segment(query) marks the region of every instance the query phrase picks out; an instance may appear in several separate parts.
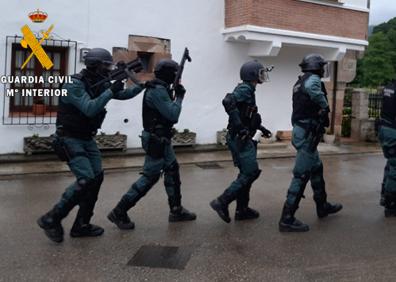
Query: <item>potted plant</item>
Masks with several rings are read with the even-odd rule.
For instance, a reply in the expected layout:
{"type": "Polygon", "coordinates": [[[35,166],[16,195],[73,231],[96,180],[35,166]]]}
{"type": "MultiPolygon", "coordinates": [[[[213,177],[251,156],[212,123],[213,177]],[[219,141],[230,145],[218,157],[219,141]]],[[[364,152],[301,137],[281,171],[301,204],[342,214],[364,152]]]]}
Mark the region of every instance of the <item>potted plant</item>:
{"type": "Polygon", "coordinates": [[[101,151],[108,150],[120,150],[125,151],[127,148],[127,135],[121,133],[117,131],[115,134],[107,134],[103,132],[102,132],[94,137],[97,143],[98,147],[101,151]]]}
{"type": "Polygon", "coordinates": [[[46,106],[43,98],[38,98],[40,99],[35,100],[32,107],[32,111],[35,116],[41,116],[45,114],[46,110],[46,106]]]}
{"type": "Polygon", "coordinates": [[[172,142],[173,146],[192,146],[196,144],[196,133],[194,132],[192,132],[187,129],[185,129],[181,132],[178,132],[175,128],[175,133],[172,139],[172,142]]]}
{"type": "Polygon", "coordinates": [[[25,154],[29,155],[37,153],[49,153],[53,152],[52,144],[53,138],[53,136],[48,136],[42,137],[37,134],[33,134],[32,136],[28,137],[24,137],[24,150],[25,154]]]}

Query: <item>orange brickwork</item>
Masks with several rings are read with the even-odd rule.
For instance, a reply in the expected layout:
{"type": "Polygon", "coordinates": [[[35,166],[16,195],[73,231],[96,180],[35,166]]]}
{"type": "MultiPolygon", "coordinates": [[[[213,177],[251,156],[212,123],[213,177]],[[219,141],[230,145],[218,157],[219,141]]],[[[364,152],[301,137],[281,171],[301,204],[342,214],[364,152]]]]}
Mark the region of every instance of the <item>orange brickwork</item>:
{"type": "Polygon", "coordinates": [[[356,39],[367,40],[368,28],[368,21],[369,13],[361,11],[352,10],[305,2],[294,0],[225,0],[225,26],[226,28],[249,24],[264,27],[312,33],[350,38],[356,39]]]}

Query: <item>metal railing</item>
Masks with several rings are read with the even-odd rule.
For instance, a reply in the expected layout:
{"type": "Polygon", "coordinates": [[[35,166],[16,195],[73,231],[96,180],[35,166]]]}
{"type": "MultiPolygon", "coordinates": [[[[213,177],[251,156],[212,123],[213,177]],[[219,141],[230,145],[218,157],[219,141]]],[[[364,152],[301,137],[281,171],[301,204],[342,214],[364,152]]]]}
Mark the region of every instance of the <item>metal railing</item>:
{"type": "MultiPolygon", "coordinates": [[[[50,124],[55,124],[56,120],[56,108],[58,104],[58,99],[56,98],[52,99],[44,98],[42,102],[35,105],[33,105],[33,97],[26,98],[28,97],[16,96],[21,94],[15,93],[13,97],[7,97],[7,89],[12,89],[14,85],[6,83],[4,85],[2,112],[2,125],[26,125],[30,128],[35,127],[49,127],[50,124]]],[[[66,58],[64,64],[65,75],[76,72],[77,62],[77,41],[54,39],[44,39],[41,45],[50,48],[66,48],[66,58]]],[[[20,44],[23,37],[19,36],[6,36],[5,53],[5,63],[4,76],[16,75],[15,70],[15,52],[14,47],[20,44]]],[[[40,75],[40,73],[35,72],[34,75],[40,75]]],[[[27,71],[24,75],[28,75],[27,71]]]]}
{"type": "Polygon", "coordinates": [[[369,92],[368,111],[369,118],[373,118],[376,119],[380,117],[381,113],[382,104],[383,100],[383,93],[382,88],[380,88],[376,90],[370,90],[369,92]]]}

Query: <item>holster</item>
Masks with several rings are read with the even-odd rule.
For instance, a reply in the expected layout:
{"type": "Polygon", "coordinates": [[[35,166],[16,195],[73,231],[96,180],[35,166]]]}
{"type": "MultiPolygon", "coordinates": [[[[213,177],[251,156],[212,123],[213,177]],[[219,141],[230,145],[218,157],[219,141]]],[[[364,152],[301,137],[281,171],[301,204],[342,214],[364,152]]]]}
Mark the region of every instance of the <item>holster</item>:
{"type": "Polygon", "coordinates": [[[71,156],[69,151],[68,150],[66,145],[64,142],[64,138],[62,137],[56,136],[52,142],[52,146],[53,148],[55,153],[61,161],[65,161],[67,162],[71,160],[71,156]]]}
{"type": "Polygon", "coordinates": [[[163,158],[165,154],[165,150],[166,146],[170,144],[171,140],[165,137],[161,137],[155,134],[156,133],[151,133],[149,138],[148,145],[148,149],[147,153],[150,157],[158,159],[159,158],[163,158]]]}

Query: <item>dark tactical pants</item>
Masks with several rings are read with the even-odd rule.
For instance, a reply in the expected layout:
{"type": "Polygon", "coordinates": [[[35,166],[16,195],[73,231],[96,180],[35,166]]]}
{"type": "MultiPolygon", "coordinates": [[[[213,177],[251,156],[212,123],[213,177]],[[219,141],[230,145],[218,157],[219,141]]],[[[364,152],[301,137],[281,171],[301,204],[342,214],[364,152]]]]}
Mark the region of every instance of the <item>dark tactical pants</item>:
{"type": "Polygon", "coordinates": [[[310,179],[315,202],[322,202],[326,200],[325,183],[323,176],[323,165],[318,152],[317,148],[310,148],[310,144],[312,139],[312,134],[307,135],[305,129],[297,125],[293,127],[292,139],[292,143],[297,151],[294,169],[293,170],[293,176],[287,195],[287,201],[288,205],[297,209],[300,201],[304,194],[305,187],[310,179]]]}
{"type": "Polygon", "coordinates": [[[170,143],[164,146],[163,156],[158,158],[150,156],[148,152],[150,136],[150,132],[144,131],[142,133],[142,146],[146,153],[142,176],[136,181],[122,198],[121,202],[127,202],[130,207],[134,206],[155,184],[159,180],[162,171],[164,174],[164,183],[166,192],[168,196],[168,201],[170,208],[174,207],[181,206],[181,192],[180,185],[181,187],[179,168],[173,148],[170,143]]]}
{"type": "Polygon", "coordinates": [[[228,188],[223,193],[224,200],[229,203],[233,200],[237,199],[237,209],[242,209],[248,207],[250,191],[252,184],[259,176],[261,172],[259,169],[257,161],[257,145],[250,139],[241,143],[237,136],[233,137],[228,133],[226,138],[228,147],[231,153],[235,167],[238,167],[239,173],[236,180],[234,180],[228,188]]]}
{"type": "Polygon", "coordinates": [[[389,202],[396,203],[396,129],[389,127],[385,126],[381,126],[379,132],[378,137],[383,150],[384,156],[387,161],[384,171],[384,176],[383,181],[385,198],[385,202],[388,202],[388,208],[389,206],[389,202]]]}
{"type": "Polygon", "coordinates": [[[84,223],[88,224],[93,214],[93,212],[100,188],[103,181],[103,175],[101,159],[101,154],[94,139],[86,140],[67,137],[61,137],[65,148],[69,157],[68,164],[69,168],[76,178],[76,181],[69,186],[63,194],[59,202],[55,206],[61,213],[62,218],[66,216],[74,206],[79,205],[80,207],[76,218],[82,217],[84,223]]]}

